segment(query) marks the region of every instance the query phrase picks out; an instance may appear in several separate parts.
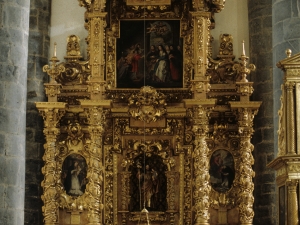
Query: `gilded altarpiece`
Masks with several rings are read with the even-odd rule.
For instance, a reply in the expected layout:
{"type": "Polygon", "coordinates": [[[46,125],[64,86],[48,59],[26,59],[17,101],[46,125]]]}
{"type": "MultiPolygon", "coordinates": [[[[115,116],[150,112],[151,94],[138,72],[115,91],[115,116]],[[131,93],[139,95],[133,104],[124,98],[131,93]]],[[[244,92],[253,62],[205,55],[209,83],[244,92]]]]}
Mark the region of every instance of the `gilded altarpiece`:
{"type": "Polygon", "coordinates": [[[299,131],[298,131],[300,119],[299,114],[300,107],[299,98],[299,88],[300,86],[299,81],[300,53],[293,55],[291,50],[287,48],[286,53],[287,57],[277,63],[277,67],[283,70],[284,73],[281,88],[282,92],[280,98],[281,106],[278,112],[279,117],[278,136],[278,153],[276,157],[268,166],[276,171],[276,183],[278,187],[278,219],[279,225],[284,224],[299,224],[299,173],[300,169],[299,146],[299,131]]]}
{"type": "Polygon", "coordinates": [[[86,38],[88,46],[88,60],[83,60],[79,49],[79,37],[71,34],[67,39],[65,61],[60,63],[55,50],[49,64],[42,69],[52,78],[45,86],[48,102],[36,102],[37,107],[44,119],[45,126],[44,133],[46,138],[43,173],[43,212],[45,224],[132,225],[140,224],[163,225],[253,224],[253,164],[251,137],[253,132],[253,120],[261,103],[250,101],[254,83],[248,82],[247,76],[256,66],[249,64],[244,50],[237,62],[233,53],[233,41],[231,35],[225,34],[220,36],[220,46],[217,58],[212,58],[210,30],[214,28],[214,15],[224,8],[225,0],[213,1],[163,1],[79,0],[79,4],[86,8],[84,26],[89,32],[86,38]],[[126,32],[126,26],[143,26],[143,30],[131,38],[126,32]]]}

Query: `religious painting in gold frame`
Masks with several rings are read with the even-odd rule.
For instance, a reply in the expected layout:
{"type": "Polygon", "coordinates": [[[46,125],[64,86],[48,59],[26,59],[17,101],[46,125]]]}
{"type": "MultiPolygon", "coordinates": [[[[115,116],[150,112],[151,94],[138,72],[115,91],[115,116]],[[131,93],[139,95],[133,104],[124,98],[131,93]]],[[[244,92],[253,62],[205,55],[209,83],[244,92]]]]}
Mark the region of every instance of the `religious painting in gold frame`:
{"type": "Polygon", "coordinates": [[[210,182],[212,187],[215,191],[222,192],[226,192],[230,190],[233,184],[233,183],[235,176],[234,159],[232,155],[229,151],[222,149],[220,149],[213,152],[211,157],[210,160],[210,166],[209,170],[210,176],[210,182]]]}
{"type": "Polygon", "coordinates": [[[76,197],[80,196],[84,194],[86,187],[87,182],[88,184],[87,173],[87,164],[85,158],[79,154],[69,154],[65,159],[62,166],[62,173],[61,175],[62,183],[67,194],[71,196],[76,197]]]}
{"type": "Polygon", "coordinates": [[[120,36],[117,40],[117,88],[140,88],[144,86],[151,86],[157,88],[183,88],[183,67],[182,38],[180,38],[180,20],[125,20],[120,22],[120,36]]]}

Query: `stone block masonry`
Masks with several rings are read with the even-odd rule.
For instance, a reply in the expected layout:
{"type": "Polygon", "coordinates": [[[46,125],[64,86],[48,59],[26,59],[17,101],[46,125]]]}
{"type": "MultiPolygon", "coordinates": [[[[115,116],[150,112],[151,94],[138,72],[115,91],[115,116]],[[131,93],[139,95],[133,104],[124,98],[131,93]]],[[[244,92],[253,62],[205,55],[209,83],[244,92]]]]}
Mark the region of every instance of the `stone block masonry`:
{"type": "Polygon", "coordinates": [[[43,121],[35,106],[35,102],[41,102],[46,101],[46,98],[44,88],[44,83],[48,82],[49,76],[42,71],[42,67],[47,64],[49,64],[49,48],[50,40],[49,35],[50,19],[51,1],[47,0],[31,0],[30,10],[28,52],[27,87],[26,135],[26,169],[25,192],[25,214],[24,225],[43,225],[43,220],[42,209],[43,203],[41,199],[42,191],[41,184],[43,177],[41,170],[43,164],[42,157],[44,153],[43,145],[45,142],[43,132],[43,121]]]}
{"type": "Polygon", "coordinates": [[[0,4],[0,97],[0,194],[1,198],[0,203],[0,223],[7,225],[15,225],[24,224],[24,207],[25,185],[25,163],[26,109],[27,75],[28,36],[29,26],[29,10],[30,0],[17,1],[3,0],[0,4]]]}
{"type": "Polygon", "coordinates": [[[254,203],[254,210],[255,214],[253,224],[260,225],[268,224],[272,225],[276,225],[276,200],[276,193],[275,174],[273,170],[266,168],[266,166],[275,156],[277,142],[276,139],[276,126],[273,124],[277,116],[277,112],[274,108],[274,84],[273,67],[272,30],[272,0],[252,0],[248,2],[249,18],[250,52],[250,62],[256,65],[257,69],[250,75],[250,81],[254,81],[254,87],[253,100],[263,102],[259,110],[258,114],[254,120],[254,125],[255,132],[252,141],[255,147],[253,154],[255,159],[254,170],[256,174],[254,181],[255,186],[254,191],[255,202],[254,203]]]}

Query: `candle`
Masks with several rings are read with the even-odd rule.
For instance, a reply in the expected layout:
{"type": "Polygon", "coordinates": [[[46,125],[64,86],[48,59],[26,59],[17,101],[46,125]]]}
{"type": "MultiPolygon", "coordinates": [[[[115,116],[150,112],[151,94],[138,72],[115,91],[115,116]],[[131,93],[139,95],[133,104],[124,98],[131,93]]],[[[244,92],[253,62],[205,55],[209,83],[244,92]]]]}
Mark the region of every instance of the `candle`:
{"type": "Polygon", "coordinates": [[[56,45],[57,45],[55,41],[54,46],[54,57],[56,57],[56,45]]]}
{"type": "Polygon", "coordinates": [[[243,51],[242,55],[245,55],[245,50],[244,43],[244,39],[242,43],[243,51]]]}

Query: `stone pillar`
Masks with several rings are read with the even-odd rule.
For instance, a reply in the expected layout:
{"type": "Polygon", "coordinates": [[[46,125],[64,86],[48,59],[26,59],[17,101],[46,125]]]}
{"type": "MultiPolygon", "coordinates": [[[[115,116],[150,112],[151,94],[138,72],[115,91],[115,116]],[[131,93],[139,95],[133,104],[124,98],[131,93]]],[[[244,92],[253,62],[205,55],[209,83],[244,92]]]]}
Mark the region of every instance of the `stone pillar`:
{"type": "MultiPolygon", "coordinates": [[[[272,45],[272,34],[274,35],[272,28],[272,0],[250,0],[248,4],[249,32],[250,48],[249,56],[251,63],[256,64],[256,70],[252,72],[248,79],[253,82],[254,91],[252,96],[252,100],[257,101],[263,101],[254,123],[255,124],[252,142],[256,148],[253,153],[255,160],[254,170],[256,175],[254,179],[254,212],[255,212],[253,224],[260,225],[268,224],[272,225],[276,225],[276,214],[277,212],[274,201],[276,197],[275,172],[265,167],[276,155],[277,143],[278,115],[280,92],[280,78],[274,76],[272,72],[279,69],[272,70],[276,64],[273,60],[272,56],[273,52],[272,45]]],[[[284,56],[279,59],[286,58],[284,56]]]]}
{"type": "Polygon", "coordinates": [[[0,172],[0,194],[1,198],[0,205],[0,224],[24,224],[24,205],[25,183],[25,137],[26,133],[25,126],[26,111],[27,69],[28,41],[29,11],[30,0],[18,1],[3,0],[0,4],[0,13],[1,17],[0,22],[0,48],[1,52],[0,57],[0,172]]]}
{"type": "Polygon", "coordinates": [[[40,198],[42,194],[41,182],[43,178],[41,168],[43,165],[42,156],[44,152],[43,144],[46,142],[43,133],[43,121],[34,103],[46,101],[46,98],[43,83],[48,81],[48,75],[42,71],[42,67],[47,64],[49,64],[48,57],[49,46],[50,10],[51,1],[45,0],[40,0],[38,1],[30,1],[29,39],[28,46],[28,56],[27,83],[26,134],[26,170],[25,193],[25,212],[24,225],[31,225],[33,224],[38,225],[43,224],[42,208],[43,204],[40,198]]]}

